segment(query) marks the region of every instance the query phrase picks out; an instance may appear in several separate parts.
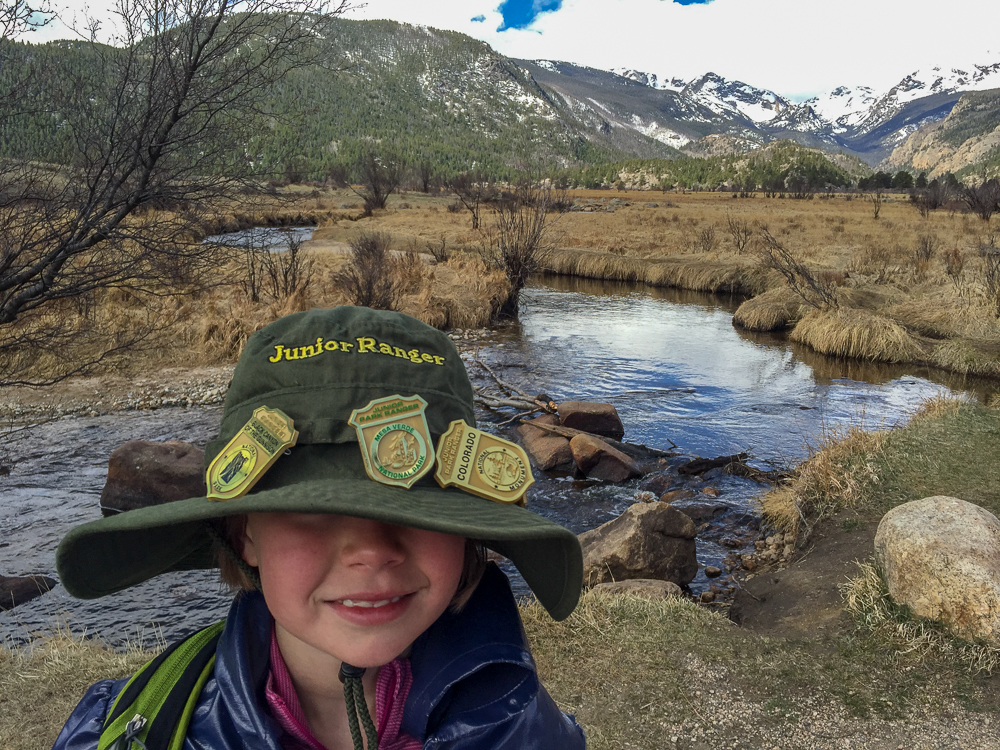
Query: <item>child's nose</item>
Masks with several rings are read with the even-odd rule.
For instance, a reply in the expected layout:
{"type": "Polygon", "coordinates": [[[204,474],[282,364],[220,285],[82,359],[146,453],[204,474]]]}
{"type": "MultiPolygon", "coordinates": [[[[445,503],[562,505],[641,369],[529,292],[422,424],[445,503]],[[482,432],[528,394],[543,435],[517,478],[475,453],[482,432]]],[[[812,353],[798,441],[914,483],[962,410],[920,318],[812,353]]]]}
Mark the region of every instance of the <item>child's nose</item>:
{"type": "Polygon", "coordinates": [[[351,518],[346,536],[347,541],[342,549],[342,563],[348,566],[360,566],[378,569],[402,562],[405,556],[404,549],[399,536],[398,527],[373,520],[351,518]]]}

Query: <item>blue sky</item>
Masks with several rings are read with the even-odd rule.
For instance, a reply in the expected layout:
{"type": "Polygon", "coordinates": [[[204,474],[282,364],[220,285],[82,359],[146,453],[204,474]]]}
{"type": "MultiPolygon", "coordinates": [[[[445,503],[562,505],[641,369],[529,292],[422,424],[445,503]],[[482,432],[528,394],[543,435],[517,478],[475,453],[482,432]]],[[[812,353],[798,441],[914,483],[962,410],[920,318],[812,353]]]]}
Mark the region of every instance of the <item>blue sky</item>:
{"type": "MultiPolygon", "coordinates": [[[[950,0],[947,7],[924,0],[838,0],[829,3],[812,0],[366,0],[348,16],[359,19],[383,18],[461,32],[484,41],[503,54],[517,58],[562,60],[604,69],[628,68],[670,77],[690,79],[710,71],[799,100],[844,85],[866,85],[883,92],[914,71],[938,65],[948,68],[1000,62],[1000,42],[995,32],[1000,22],[1000,4],[995,0],[950,0]]],[[[106,19],[114,0],[51,0],[69,19],[87,4],[93,14],[106,19]]],[[[57,23],[31,37],[35,41],[70,37],[66,27],[57,23]]]]}

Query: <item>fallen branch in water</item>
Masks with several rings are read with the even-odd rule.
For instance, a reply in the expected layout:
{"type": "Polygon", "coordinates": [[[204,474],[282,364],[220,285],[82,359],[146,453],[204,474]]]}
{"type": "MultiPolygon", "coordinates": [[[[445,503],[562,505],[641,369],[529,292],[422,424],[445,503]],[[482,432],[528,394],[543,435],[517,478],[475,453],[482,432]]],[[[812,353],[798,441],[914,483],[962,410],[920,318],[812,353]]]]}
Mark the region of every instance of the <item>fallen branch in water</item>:
{"type": "MultiPolygon", "coordinates": [[[[554,425],[546,425],[532,420],[520,419],[523,424],[543,431],[571,439],[577,435],[587,435],[598,439],[602,441],[633,458],[666,457],[674,457],[681,454],[652,448],[639,444],[624,443],[611,438],[577,429],[554,425]]],[[[668,440],[673,448],[677,447],[673,442],[668,440]]]]}
{"type": "Polygon", "coordinates": [[[551,413],[556,413],[557,405],[543,395],[534,396],[503,380],[483,361],[477,359],[473,362],[491,377],[500,393],[491,392],[484,387],[476,387],[474,397],[476,402],[489,409],[496,410],[507,408],[519,409],[519,413],[499,424],[504,425],[512,423],[518,419],[538,412],[551,413]]]}

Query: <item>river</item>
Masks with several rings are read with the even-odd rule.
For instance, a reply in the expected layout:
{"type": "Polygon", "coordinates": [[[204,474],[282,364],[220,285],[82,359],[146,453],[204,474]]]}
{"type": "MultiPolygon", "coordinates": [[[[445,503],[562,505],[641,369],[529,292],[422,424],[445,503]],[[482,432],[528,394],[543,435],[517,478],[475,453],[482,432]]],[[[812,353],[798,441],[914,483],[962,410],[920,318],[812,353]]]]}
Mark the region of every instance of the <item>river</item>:
{"type": "MultiPolygon", "coordinates": [[[[858,423],[873,427],[898,425],[921,401],[943,391],[983,398],[994,386],[908,366],[876,366],[838,361],[804,350],[777,336],[748,335],[731,327],[732,314],[741,300],[704,294],[546,276],[525,292],[520,323],[485,335],[477,356],[490,362],[503,378],[533,393],[544,392],[555,400],[601,400],[615,404],[626,426],[626,440],[660,448],[675,444],[686,452],[706,457],[749,451],[756,466],[791,465],[803,459],[822,433],[858,423]]],[[[54,553],[59,540],[71,526],[100,517],[98,501],[110,452],[128,439],[183,440],[202,445],[215,434],[222,409],[217,407],[172,407],[152,411],[120,413],[97,417],[68,417],[33,428],[29,438],[18,443],[12,474],[0,478],[0,575],[55,574],[54,553]]],[[[230,598],[210,572],[170,574],[101,600],[81,601],[70,598],[61,587],[0,616],[0,637],[15,643],[59,627],[101,636],[109,642],[171,640],[223,617],[230,598]]],[[[565,477],[540,477],[529,506],[579,532],[614,518],[633,501],[639,481],[614,486],[565,477]]],[[[719,541],[760,523],[754,500],[763,489],[749,480],[725,476],[710,481],[721,493],[711,501],[726,511],[699,535],[698,556],[701,564],[719,564],[728,550],[719,541]]],[[[701,572],[690,587],[695,594],[709,585],[701,572]]],[[[504,417],[482,413],[481,420],[497,422],[504,417]]]]}

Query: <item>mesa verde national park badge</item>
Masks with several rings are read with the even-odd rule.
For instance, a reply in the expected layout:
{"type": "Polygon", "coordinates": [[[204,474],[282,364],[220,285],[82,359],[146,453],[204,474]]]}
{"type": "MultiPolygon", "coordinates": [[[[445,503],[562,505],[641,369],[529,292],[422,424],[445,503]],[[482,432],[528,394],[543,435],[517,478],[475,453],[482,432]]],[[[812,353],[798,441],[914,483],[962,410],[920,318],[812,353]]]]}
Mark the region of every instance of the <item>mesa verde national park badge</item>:
{"type": "Polygon", "coordinates": [[[432,468],[434,461],[434,451],[425,414],[427,402],[419,396],[403,397],[395,395],[389,397],[373,400],[366,406],[353,412],[349,421],[356,429],[367,473],[374,480],[385,484],[409,488],[432,468]]]}

